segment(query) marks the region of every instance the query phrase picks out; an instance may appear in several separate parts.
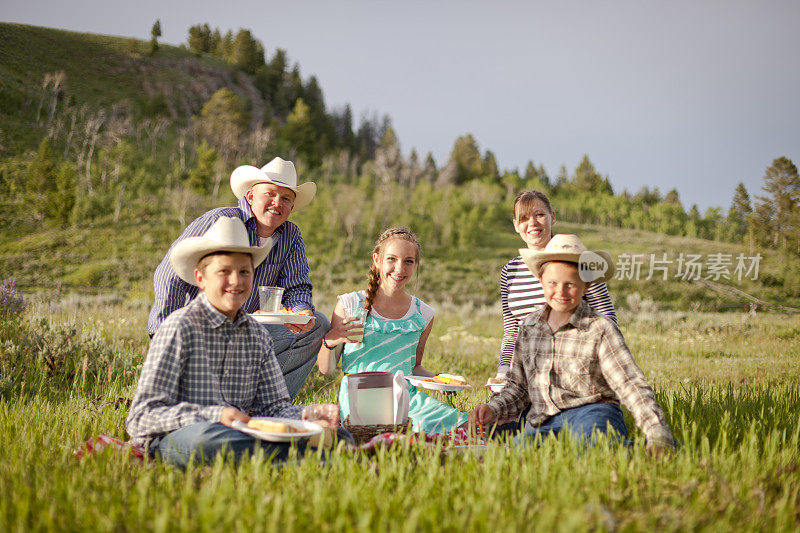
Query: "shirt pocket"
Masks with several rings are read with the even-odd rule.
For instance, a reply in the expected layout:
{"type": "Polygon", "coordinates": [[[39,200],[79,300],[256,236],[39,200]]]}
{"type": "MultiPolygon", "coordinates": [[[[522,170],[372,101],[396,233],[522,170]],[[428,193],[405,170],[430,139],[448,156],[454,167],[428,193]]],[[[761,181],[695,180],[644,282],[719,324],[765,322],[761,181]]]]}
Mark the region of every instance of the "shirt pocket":
{"type": "Polygon", "coordinates": [[[250,408],[254,401],[257,390],[258,377],[260,376],[261,370],[253,357],[237,363],[232,361],[233,364],[226,365],[223,376],[223,392],[225,400],[229,403],[241,409],[246,410],[250,408]]]}
{"type": "Polygon", "coordinates": [[[583,396],[591,394],[594,389],[591,366],[589,360],[578,358],[570,358],[562,362],[559,369],[562,378],[562,382],[566,388],[579,396],[583,396]]]}

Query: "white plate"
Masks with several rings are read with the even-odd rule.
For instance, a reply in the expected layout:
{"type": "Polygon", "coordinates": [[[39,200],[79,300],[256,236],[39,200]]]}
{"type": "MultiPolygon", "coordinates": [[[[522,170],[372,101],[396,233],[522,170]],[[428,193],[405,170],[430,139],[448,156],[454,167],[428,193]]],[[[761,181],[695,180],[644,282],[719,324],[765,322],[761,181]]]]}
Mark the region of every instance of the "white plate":
{"type": "Polygon", "coordinates": [[[303,420],[273,417],[252,417],[253,420],[265,420],[273,422],[283,422],[303,431],[295,433],[276,433],[263,431],[251,428],[245,423],[237,420],[233,421],[232,427],[238,430],[265,441],[278,442],[288,442],[299,439],[308,438],[321,433],[323,428],[315,423],[303,420]]]}
{"type": "Polygon", "coordinates": [[[266,324],[305,324],[309,322],[313,316],[307,315],[276,313],[253,313],[249,315],[259,323],[266,324]]]}
{"type": "Polygon", "coordinates": [[[494,393],[498,393],[505,387],[506,383],[491,383],[487,381],[486,386],[488,388],[494,393]]]}
{"type": "Polygon", "coordinates": [[[409,383],[414,386],[431,390],[450,392],[458,392],[472,386],[468,384],[464,385],[448,384],[425,381],[429,377],[421,376],[405,376],[409,383]]]}

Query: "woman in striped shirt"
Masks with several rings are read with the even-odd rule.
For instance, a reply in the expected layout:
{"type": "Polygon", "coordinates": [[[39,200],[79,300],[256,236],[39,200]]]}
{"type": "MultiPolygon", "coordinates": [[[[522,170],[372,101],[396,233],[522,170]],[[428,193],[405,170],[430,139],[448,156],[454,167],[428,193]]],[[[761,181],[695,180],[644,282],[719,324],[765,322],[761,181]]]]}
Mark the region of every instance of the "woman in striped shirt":
{"type": "MultiPolygon", "coordinates": [[[[522,319],[545,302],[541,283],[526,266],[521,257],[517,256],[506,264],[501,271],[500,282],[503,325],[500,360],[495,381],[503,383],[510,368],[515,344],[522,319]]],[[[513,223],[515,229],[529,249],[542,250],[552,238],[552,226],[555,221],[555,214],[546,195],[538,191],[530,190],[519,194],[514,202],[513,223]]],[[[607,316],[616,323],[616,314],[605,283],[591,284],[584,297],[588,304],[598,312],[607,316]]]]}

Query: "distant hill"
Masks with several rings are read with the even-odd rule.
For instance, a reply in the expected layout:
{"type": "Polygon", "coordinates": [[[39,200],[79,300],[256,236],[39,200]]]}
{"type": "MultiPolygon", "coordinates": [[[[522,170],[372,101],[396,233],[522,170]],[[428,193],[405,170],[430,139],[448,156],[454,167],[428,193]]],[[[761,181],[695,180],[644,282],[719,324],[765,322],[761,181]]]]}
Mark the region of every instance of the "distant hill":
{"type": "Polygon", "coordinates": [[[388,118],[365,120],[355,131],[349,109],[328,112],[316,80],[302,81],[298,69],[274,60],[264,65],[259,78],[217,58],[162,44],[156,56],[149,56],[147,41],[0,23],[0,234],[0,279],[13,278],[26,290],[112,292],[145,302],[150,298],[152,272],[170,244],[188,222],[208,208],[236,202],[226,184],[232,168],[242,163],[262,164],[278,154],[296,161],[303,180],[316,181],[320,187],[314,203],[291,218],[300,225],[308,248],[316,293],[321,299],[363,284],[373,240],[385,226],[409,225],[424,243],[420,295],[433,301],[494,306],[499,299],[499,270],[521,244],[509,221],[514,196],[519,189],[536,188],[548,191],[559,215],[556,232],[578,232],[588,245],[609,250],[617,258],[641,253],[638,279],[613,280],[609,286],[618,306],[637,306],[649,299],[664,307],[710,309],[746,305],[747,297],[695,284],[676,276],[680,254],[699,254],[706,267],[716,253],[731,258],[727,273],[734,275],[735,257],[762,255],[758,280],[714,280],[764,300],[800,307],[800,273],[795,256],[721,240],[744,235],[743,228],[729,224],[720,212],[713,219],[685,212],[677,199],[631,198],[601,190],[607,183],[586,158],[574,177],[563,176],[555,183],[531,164],[524,174],[498,170],[490,151],[481,155],[472,136],[458,138],[450,161],[439,170],[431,158],[403,157],[388,118]],[[668,280],[645,279],[653,257],[670,260],[668,280]],[[679,235],[686,234],[720,236],[717,241],[679,235]],[[655,229],[664,233],[637,230],[633,227],[655,229]]]}
{"type": "Polygon", "coordinates": [[[161,44],[158,54],[152,57],[147,54],[148,42],[135,39],[82,33],[16,24],[0,23],[0,128],[3,133],[2,143],[6,154],[35,148],[38,143],[36,130],[42,127],[33,120],[41,106],[46,114],[53,85],[45,88],[45,79],[63,71],[64,76],[57,91],[58,99],[94,109],[123,105],[135,118],[162,114],[183,123],[195,115],[216,91],[226,87],[247,101],[255,121],[262,116],[263,102],[250,76],[244,75],[231,65],[211,57],[198,57],[182,48],[161,44]]]}

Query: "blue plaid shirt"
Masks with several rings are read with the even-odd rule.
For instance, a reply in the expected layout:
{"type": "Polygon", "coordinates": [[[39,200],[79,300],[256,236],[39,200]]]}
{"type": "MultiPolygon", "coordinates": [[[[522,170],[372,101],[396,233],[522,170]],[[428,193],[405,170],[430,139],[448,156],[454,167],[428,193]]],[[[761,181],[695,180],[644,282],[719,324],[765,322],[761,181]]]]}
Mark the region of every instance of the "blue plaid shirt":
{"type": "MultiPolygon", "coordinates": [[[[273,234],[273,246],[267,258],[255,269],[252,294],[243,306],[244,311],[251,313],[259,309],[258,286],[277,286],[284,287],[283,305],[296,311],[305,310],[314,311],[312,296],[312,287],[304,243],[299,228],[293,222],[285,221],[273,234]]],[[[193,221],[173,244],[155,271],[154,280],[155,301],[149,315],[148,332],[151,338],[166,317],[176,310],[182,308],[198,295],[199,289],[179,278],[170,264],[169,257],[172,247],[185,238],[202,236],[219,217],[237,217],[244,222],[251,246],[261,246],[260,238],[257,233],[257,221],[244,197],[240,199],[238,207],[217,208],[207,212],[193,221]]]]}
{"type": "Polygon", "coordinates": [[[153,438],[197,422],[206,421],[218,422],[223,408],[229,406],[254,416],[275,416],[300,419],[303,407],[291,405],[286,385],[279,365],[273,353],[272,341],[267,331],[241,310],[233,321],[217,310],[209,302],[204,292],[187,306],[170,315],[162,324],[151,343],[126,423],[126,429],[136,443],[144,445],[153,438]]]}

